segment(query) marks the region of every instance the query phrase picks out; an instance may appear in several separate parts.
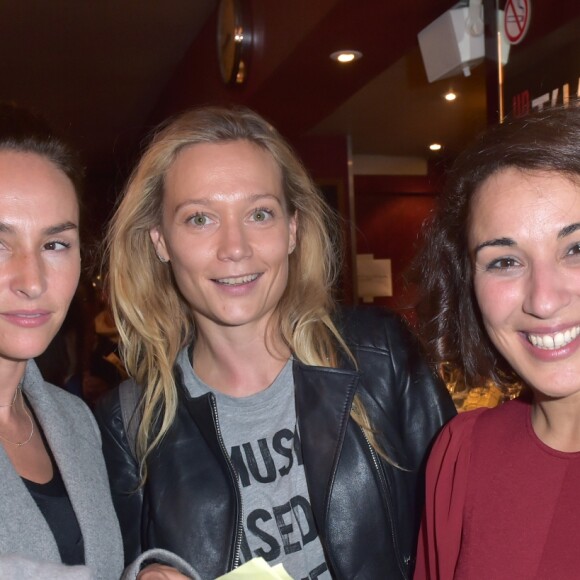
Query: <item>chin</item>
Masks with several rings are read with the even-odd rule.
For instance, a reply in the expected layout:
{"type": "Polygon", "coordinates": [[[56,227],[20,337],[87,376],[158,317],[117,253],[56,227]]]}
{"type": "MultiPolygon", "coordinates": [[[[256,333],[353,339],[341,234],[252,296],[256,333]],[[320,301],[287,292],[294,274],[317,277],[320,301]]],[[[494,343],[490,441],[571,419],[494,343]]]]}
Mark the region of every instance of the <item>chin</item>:
{"type": "Polygon", "coordinates": [[[9,348],[3,348],[0,344],[0,357],[2,358],[21,362],[36,358],[45,352],[49,345],[50,341],[49,342],[35,343],[24,345],[13,345],[9,348]]]}
{"type": "Polygon", "coordinates": [[[219,317],[215,317],[218,323],[224,326],[237,327],[257,322],[264,318],[269,317],[261,313],[242,311],[230,311],[232,312],[222,313],[219,317]]]}
{"type": "Polygon", "coordinates": [[[564,399],[569,397],[578,396],[580,397],[580,384],[573,384],[559,385],[553,382],[552,382],[550,388],[542,388],[540,389],[532,386],[535,396],[538,400],[555,399],[564,399]]]}

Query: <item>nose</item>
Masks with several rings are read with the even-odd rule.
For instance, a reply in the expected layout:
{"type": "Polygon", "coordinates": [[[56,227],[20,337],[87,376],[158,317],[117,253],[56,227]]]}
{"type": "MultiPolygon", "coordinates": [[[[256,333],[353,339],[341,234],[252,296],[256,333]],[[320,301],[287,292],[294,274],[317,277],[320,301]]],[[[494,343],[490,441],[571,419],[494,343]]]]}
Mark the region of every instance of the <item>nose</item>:
{"type": "Polygon", "coordinates": [[[223,221],[220,227],[219,236],[219,242],[217,254],[218,259],[224,261],[239,261],[247,258],[253,255],[248,232],[244,229],[244,224],[232,219],[223,221]]]}
{"type": "Polygon", "coordinates": [[[534,265],[530,272],[527,284],[527,289],[523,307],[525,312],[539,319],[548,319],[570,303],[572,294],[567,284],[565,274],[558,269],[557,266],[550,266],[534,265]]]}
{"type": "Polygon", "coordinates": [[[46,289],[46,278],[45,265],[42,260],[41,256],[33,252],[23,252],[13,256],[11,261],[13,270],[12,281],[11,285],[13,292],[31,299],[36,298],[43,294],[46,289]]]}

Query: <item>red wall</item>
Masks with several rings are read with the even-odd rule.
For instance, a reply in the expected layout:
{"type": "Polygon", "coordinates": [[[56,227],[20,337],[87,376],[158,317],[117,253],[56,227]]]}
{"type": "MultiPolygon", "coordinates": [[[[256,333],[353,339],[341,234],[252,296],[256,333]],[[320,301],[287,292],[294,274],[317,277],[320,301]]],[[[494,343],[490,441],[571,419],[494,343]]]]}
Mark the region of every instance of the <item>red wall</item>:
{"type": "MultiPolygon", "coordinates": [[[[328,191],[332,194],[327,200],[340,214],[347,224],[353,219],[350,213],[348,194],[348,145],[346,136],[310,136],[299,139],[293,144],[298,154],[314,180],[324,192],[328,191]]],[[[349,305],[354,302],[353,288],[352,247],[350,240],[349,232],[345,231],[344,265],[340,282],[339,295],[340,299],[349,305]]]]}
{"type": "Polygon", "coordinates": [[[374,303],[384,305],[411,317],[410,307],[413,299],[413,291],[404,283],[404,274],[416,252],[419,234],[423,223],[429,216],[435,204],[436,185],[429,177],[355,176],[355,207],[357,230],[357,253],[372,253],[376,259],[391,259],[393,283],[393,297],[374,298],[374,303]]]}

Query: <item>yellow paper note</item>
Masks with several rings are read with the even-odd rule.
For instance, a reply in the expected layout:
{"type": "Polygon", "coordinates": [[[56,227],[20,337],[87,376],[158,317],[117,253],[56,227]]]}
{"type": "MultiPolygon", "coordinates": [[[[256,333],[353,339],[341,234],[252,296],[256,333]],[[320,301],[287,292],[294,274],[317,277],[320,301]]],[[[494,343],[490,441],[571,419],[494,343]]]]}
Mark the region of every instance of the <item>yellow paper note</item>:
{"type": "Polygon", "coordinates": [[[282,564],[278,564],[272,567],[262,558],[255,558],[231,572],[216,579],[217,580],[293,580],[290,575],[286,572],[282,564]]]}

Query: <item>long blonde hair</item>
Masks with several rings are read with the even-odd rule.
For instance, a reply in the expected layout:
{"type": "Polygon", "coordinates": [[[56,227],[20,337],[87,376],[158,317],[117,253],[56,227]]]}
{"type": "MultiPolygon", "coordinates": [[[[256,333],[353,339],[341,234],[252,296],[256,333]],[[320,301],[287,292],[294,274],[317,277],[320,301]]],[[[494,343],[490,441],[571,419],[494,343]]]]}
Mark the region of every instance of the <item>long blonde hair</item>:
{"type": "MultiPolygon", "coordinates": [[[[178,291],[169,266],[159,261],[149,235],[151,229],[160,224],[165,176],[180,150],[196,144],[246,140],[269,152],[281,168],[284,194],[289,212],[297,215],[297,247],[289,257],[288,284],[277,308],[279,331],[296,358],[305,364],[326,367],[336,366],[339,348],[354,360],[331,319],[335,306],[332,290],[340,269],[341,257],[340,229],[333,211],[327,205],[296,155],[276,130],[257,114],[245,108],[206,107],[184,113],[159,129],[148,146],[130,179],[110,225],[107,241],[109,279],[112,308],[120,334],[123,356],[128,372],[143,389],[141,417],[136,444],[143,480],[146,476],[146,458],[164,436],[174,420],[177,404],[177,392],[172,370],[179,351],[194,338],[194,325],[189,306],[178,291]]],[[[363,408],[357,397],[351,415],[363,428],[373,443],[374,436],[363,408]]]]}

